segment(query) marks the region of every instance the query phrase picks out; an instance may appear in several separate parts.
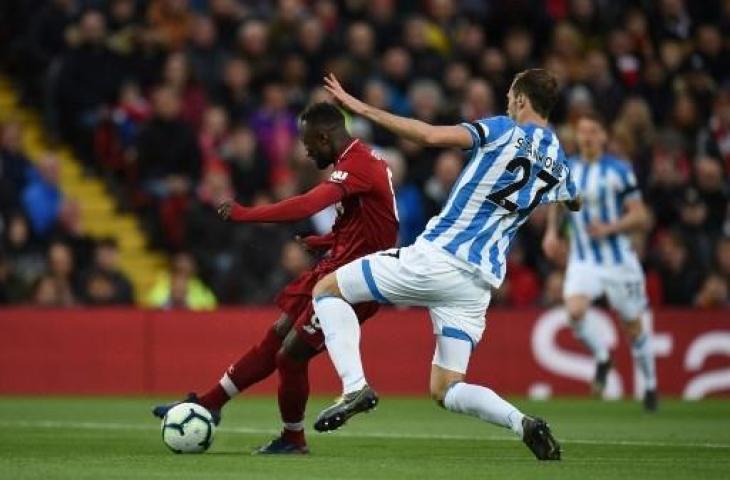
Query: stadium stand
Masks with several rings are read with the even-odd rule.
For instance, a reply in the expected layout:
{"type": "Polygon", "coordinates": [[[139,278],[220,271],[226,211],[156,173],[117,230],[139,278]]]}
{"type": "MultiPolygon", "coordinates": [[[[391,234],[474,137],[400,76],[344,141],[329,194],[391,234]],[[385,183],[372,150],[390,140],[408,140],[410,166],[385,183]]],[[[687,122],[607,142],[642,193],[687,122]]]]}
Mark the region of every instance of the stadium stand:
{"type": "MultiPolygon", "coordinates": [[[[728,213],[730,141],[730,3],[721,1],[567,0],[410,0],[282,0],[275,2],[248,0],[5,0],[0,7],[1,224],[0,293],[1,303],[54,305],[130,303],[208,308],[217,303],[270,303],[277,290],[313,261],[292,237],[328,229],[334,212],[324,212],[305,224],[291,226],[231,225],[217,219],[213,206],[229,194],[248,204],[268,203],[308,189],[321,179],[296,141],[298,112],[312,100],[326,98],[320,83],[324,72],[335,72],[351,90],[376,106],[434,123],[469,121],[503,112],[510,78],[525,67],[543,66],[555,72],[561,84],[561,97],[553,122],[568,153],[574,152],[572,122],[582,111],[596,110],[609,121],[610,151],[632,163],[655,220],[651,234],[638,240],[654,305],[730,306],[730,224],[728,213]]],[[[401,244],[409,244],[442,204],[463,163],[461,152],[426,150],[398,139],[360,118],[349,119],[352,132],[381,148],[394,169],[401,220],[401,244]]],[[[560,301],[561,273],[545,260],[539,246],[546,218],[536,213],[521,231],[510,255],[507,281],[493,302],[509,306],[552,305],[560,301]]]]}

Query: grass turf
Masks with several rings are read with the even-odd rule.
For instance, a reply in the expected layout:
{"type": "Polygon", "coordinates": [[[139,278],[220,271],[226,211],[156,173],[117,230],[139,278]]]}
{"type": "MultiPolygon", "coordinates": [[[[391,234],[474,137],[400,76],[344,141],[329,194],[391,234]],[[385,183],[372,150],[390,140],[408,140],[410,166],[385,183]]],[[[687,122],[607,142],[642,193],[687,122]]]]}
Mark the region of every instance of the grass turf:
{"type": "MultiPolygon", "coordinates": [[[[42,398],[0,397],[0,478],[15,479],[127,479],[309,479],[463,479],[476,478],[541,479],[681,479],[730,478],[730,401],[712,400],[695,403],[664,401],[657,415],[644,414],[637,403],[584,400],[515,401],[523,410],[547,417],[563,447],[563,462],[538,463],[529,451],[508,432],[473,419],[442,411],[426,399],[384,398],[377,412],[352,419],[341,431],[330,435],[309,433],[311,455],[304,457],[265,457],[248,455],[256,446],[268,441],[276,432],[278,414],[272,397],[244,397],[228,406],[212,449],[204,455],[173,455],[161,444],[158,422],[148,413],[156,399],[140,398],[42,398]]],[[[310,403],[308,424],[329,399],[316,399],[310,403]]]]}

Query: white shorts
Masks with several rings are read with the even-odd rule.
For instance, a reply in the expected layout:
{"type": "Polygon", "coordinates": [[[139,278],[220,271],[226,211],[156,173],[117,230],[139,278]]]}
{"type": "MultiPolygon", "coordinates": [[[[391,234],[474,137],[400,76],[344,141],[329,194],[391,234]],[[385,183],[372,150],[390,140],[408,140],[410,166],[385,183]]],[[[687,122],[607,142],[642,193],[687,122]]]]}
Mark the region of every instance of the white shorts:
{"type": "MultiPolygon", "coordinates": [[[[491,286],[476,273],[457,267],[457,261],[451,255],[425,240],[420,240],[412,246],[375,253],[354,261],[338,269],[336,273],[339,288],[345,300],[352,304],[375,300],[385,304],[420,306],[428,307],[433,326],[434,334],[468,342],[470,350],[480,341],[486,325],[485,314],[491,298],[491,286]]],[[[451,358],[446,351],[439,351],[438,342],[434,363],[450,370],[465,372],[468,361],[451,358]]]]}
{"type": "Polygon", "coordinates": [[[569,262],[566,273],[563,291],[564,298],[579,295],[585,296],[593,300],[605,294],[610,307],[616,311],[625,322],[637,319],[647,310],[648,305],[643,270],[638,262],[628,262],[618,265],[597,265],[589,263],[575,262],[569,262]]]}

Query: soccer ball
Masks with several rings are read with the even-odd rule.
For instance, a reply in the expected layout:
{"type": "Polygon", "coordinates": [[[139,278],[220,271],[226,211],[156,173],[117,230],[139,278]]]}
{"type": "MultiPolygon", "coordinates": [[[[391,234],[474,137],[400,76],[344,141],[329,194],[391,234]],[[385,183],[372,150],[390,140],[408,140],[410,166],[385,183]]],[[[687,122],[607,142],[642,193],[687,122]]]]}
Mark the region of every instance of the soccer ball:
{"type": "Polygon", "coordinates": [[[201,453],[207,450],[211,445],[214,437],[215,427],[211,413],[206,408],[194,403],[181,403],[171,408],[164,417],[161,425],[162,439],[166,446],[175,453],[201,453]]]}

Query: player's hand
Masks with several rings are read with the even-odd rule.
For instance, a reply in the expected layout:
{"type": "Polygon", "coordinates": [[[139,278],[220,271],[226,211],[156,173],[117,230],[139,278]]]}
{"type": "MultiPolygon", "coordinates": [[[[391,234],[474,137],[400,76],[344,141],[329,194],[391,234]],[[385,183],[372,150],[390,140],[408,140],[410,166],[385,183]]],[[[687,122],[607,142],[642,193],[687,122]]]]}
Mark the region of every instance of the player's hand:
{"type": "Polygon", "coordinates": [[[558,259],[560,255],[562,245],[561,241],[556,232],[552,231],[548,231],[545,235],[542,242],[542,248],[547,258],[554,261],[558,259]]]}
{"type": "Polygon", "coordinates": [[[348,93],[344,89],[334,74],[330,73],[328,76],[324,77],[325,88],[334,98],[338,102],[345,108],[357,114],[361,114],[364,109],[365,104],[348,93]]]}
{"type": "Polygon", "coordinates": [[[224,220],[229,220],[233,204],[233,200],[229,199],[224,200],[218,205],[217,210],[218,215],[224,220]]]}
{"type": "Polygon", "coordinates": [[[296,235],[294,238],[296,242],[302,246],[306,250],[312,253],[316,253],[330,248],[330,242],[323,242],[323,237],[314,235],[303,237],[296,235]]]}
{"type": "Polygon", "coordinates": [[[615,233],[612,225],[605,223],[595,222],[588,226],[588,233],[591,238],[595,239],[599,239],[615,233]]]}
{"type": "Polygon", "coordinates": [[[295,235],[294,239],[301,247],[310,252],[316,251],[313,247],[309,242],[310,237],[303,237],[299,235],[295,235]]]}

